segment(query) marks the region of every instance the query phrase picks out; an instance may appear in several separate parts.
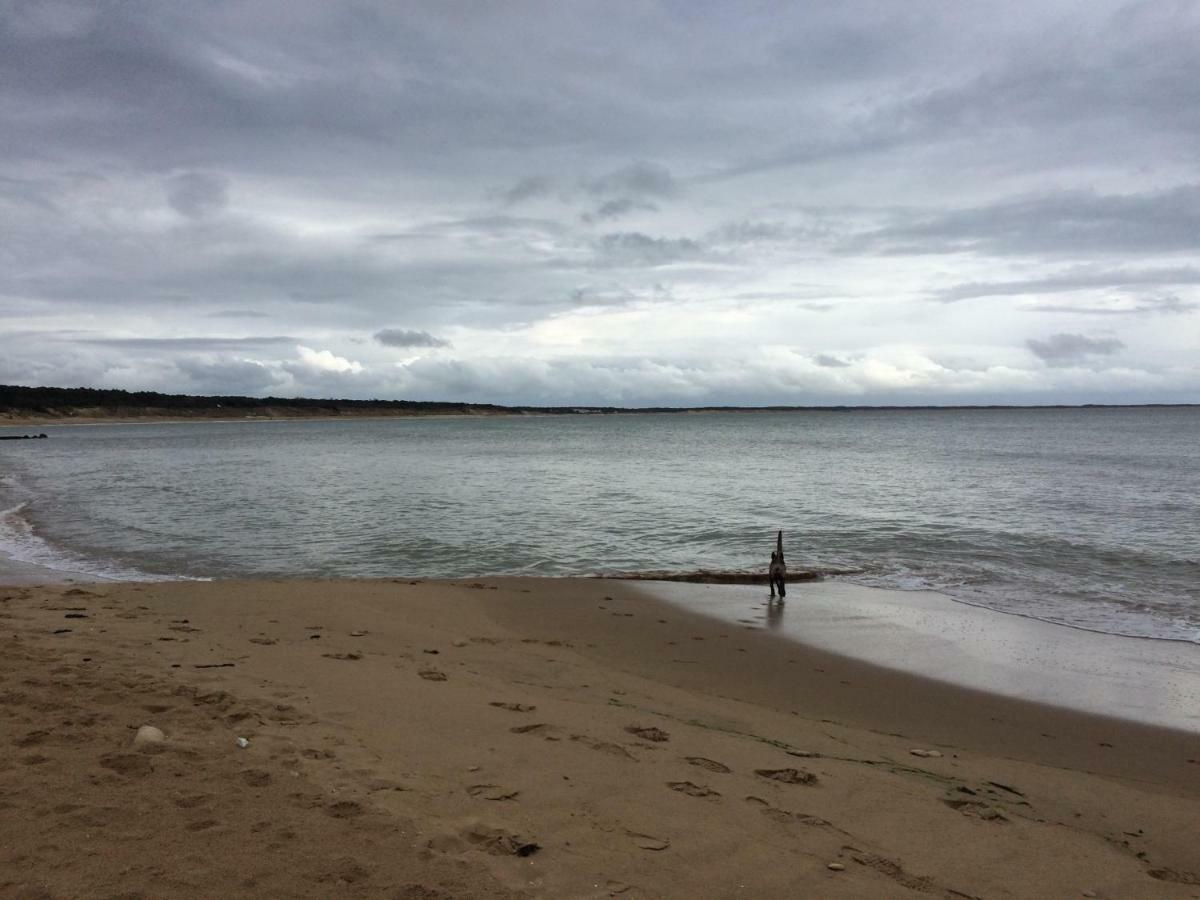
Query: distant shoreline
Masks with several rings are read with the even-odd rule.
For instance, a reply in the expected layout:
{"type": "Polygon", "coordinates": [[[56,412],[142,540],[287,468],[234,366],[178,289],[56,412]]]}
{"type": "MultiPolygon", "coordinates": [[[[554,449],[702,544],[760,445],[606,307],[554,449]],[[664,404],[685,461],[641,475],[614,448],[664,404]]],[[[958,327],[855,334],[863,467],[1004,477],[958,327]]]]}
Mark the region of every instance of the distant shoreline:
{"type": "Polygon", "coordinates": [[[0,426],[206,421],[282,421],[300,419],[471,417],[543,416],[744,413],[923,411],[1109,409],[1198,408],[1200,404],[1178,403],[1146,404],[1055,404],[1033,405],[1003,404],[928,405],[777,405],[761,406],[629,407],[582,405],[559,406],[509,406],[460,402],[389,400],[172,395],[149,392],[0,385],[0,426]]]}

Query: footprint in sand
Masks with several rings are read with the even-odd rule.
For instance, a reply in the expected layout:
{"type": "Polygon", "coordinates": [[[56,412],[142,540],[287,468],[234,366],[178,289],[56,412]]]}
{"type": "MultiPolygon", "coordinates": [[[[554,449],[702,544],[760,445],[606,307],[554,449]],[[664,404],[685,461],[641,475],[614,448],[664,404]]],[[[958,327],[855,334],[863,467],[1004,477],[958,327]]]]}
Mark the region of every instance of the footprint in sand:
{"type": "Polygon", "coordinates": [[[814,827],[830,829],[850,838],[850,834],[827,820],[806,813],[792,812],[772,806],[767,800],[754,796],[747,796],[745,799],[747,803],[757,806],[764,815],[780,824],[793,823],[814,827]]]}
{"type": "Polygon", "coordinates": [[[446,673],[433,669],[423,669],[418,672],[420,678],[430,681],[443,682],[448,679],[446,673]]]}
{"type": "Polygon", "coordinates": [[[582,744],[590,749],[610,755],[624,758],[635,761],[638,759],[624,747],[618,744],[597,740],[586,735],[572,734],[569,740],[582,744]]]}
{"type": "Polygon", "coordinates": [[[44,730],[37,730],[28,733],[24,737],[16,739],[13,743],[18,747],[28,747],[43,743],[50,733],[44,730]]]}
{"type": "Polygon", "coordinates": [[[259,769],[244,769],[239,774],[241,780],[247,785],[253,787],[264,787],[269,785],[273,779],[269,772],[259,769]]]}
{"type": "Polygon", "coordinates": [[[536,706],[512,702],[492,701],[488,705],[499,708],[515,712],[531,712],[536,710],[536,706]]]}
{"type": "Polygon", "coordinates": [[[817,782],[817,778],[814,774],[792,768],[785,768],[776,770],[756,769],[755,774],[767,779],[789,784],[812,785],[817,782]]]}
{"type": "Polygon", "coordinates": [[[652,851],[661,851],[669,848],[671,844],[670,840],[642,833],[626,831],[626,834],[639,848],[652,851]]]}
{"type": "Polygon", "coordinates": [[[469,827],[462,832],[462,837],[483,851],[493,855],[514,855],[522,857],[529,856],[541,849],[539,844],[525,840],[516,835],[497,828],[480,824],[469,827]]]}
{"type": "Polygon", "coordinates": [[[333,818],[342,819],[348,819],[355,818],[362,815],[364,811],[363,807],[356,801],[339,801],[331,804],[325,808],[325,813],[333,818]]]}
{"type": "Polygon", "coordinates": [[[652,742],[665,742],[669,740],[669,734],[659,728],[650,726],[627,726],[625,729],[626,732],[652,742]]]}
{"type": "Polygon", "coordinates": [[[785,810],[772,806],[766,801],[760,798],[752,796],[748,796],[744,799],[749,803],[758,807],[763,815],[775,822],[781,824],[789,824],[792,820],[792,815],[785,810]]]}
{"type": "Polygon", "coordinates": [[[133,777],[143,777],[153,773],[153,765],[147,757],[139,754],[108,754],[100,758],[100,763],[103,767],[122,775],[133,777]]]}
{"type": "Polygon", "coordinates": [[[515,800],[520,794],[520,790],[511,790],[495,784],[478,784],[469,786],[465,789],[471,797],[493,801],[502,801],[515,800]]]}
{"type": "Polygon", "coordinates": [[[322,873],[314,876],[319,883],[329,883],[338,884],[343,886],[356,885],[368,880],[371,875],[371,871],[357,859],[350,857],[341,857],[332,861],[322,873]]]}
{"type": "Polygon", "coordinates": [[[718,799],[721,795],[710,788],[687,781],[679,782],[668,782],[667,785],[670,789],[687,795],[693,797],[707,799],[718,799]]]}
{"type": "Polygon", "coordinates": [[[684,757],[685,761],[692,765],[699,767],[711,772],[726,774],[730,773],[732,769],[721,763],[707,758],[699,757],[684,757]]]}

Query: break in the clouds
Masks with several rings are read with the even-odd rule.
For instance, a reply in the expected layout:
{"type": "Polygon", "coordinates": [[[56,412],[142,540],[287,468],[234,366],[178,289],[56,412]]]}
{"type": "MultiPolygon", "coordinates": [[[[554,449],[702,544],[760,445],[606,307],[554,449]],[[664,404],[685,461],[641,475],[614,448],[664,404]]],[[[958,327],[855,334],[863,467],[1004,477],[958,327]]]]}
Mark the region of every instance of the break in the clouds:
{"type": "Polygon", "coordinates": [[[825,403],[1200,402],[1200,5],[1182,1],[1017,4],[1000,17],[982,3],[688,5],[523,3],[468,7],[439,3],[152,3],[7,0],[0,15],[0,381],[194,392],[439,399],[563,405],[821,404],[825,403]]]}

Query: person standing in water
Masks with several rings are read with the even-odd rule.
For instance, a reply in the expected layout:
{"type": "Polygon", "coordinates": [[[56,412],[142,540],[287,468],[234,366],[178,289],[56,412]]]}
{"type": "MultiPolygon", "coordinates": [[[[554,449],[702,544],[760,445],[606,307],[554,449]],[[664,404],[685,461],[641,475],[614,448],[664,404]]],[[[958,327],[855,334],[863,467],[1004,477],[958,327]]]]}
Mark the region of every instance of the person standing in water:
{"type": "Polygon", "coordinates": [[[772,553],[769,574],[770,596],[774,598],[777,586],[781,601],[786,595],[786,567],[782,544],[782,530],[779,530],[777,536],[777,550],[772,553]]]}

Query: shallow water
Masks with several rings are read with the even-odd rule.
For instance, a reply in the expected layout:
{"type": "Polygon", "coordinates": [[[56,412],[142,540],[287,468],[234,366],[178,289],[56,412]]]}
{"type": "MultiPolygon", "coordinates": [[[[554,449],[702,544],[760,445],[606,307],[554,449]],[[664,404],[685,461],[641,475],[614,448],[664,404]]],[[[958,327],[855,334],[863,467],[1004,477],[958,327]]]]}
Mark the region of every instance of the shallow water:
{"type": "Polygon", "coordinates": [[[1200,465],[1200,408],[939,410],[207,423],[44,427],[51,440],[0,444],[0,548],[15,558],[105,577],[551,575],[764,567],[776,527],[784,529],[791,568],[862,569],[856,580],[875,586],[934,589],[966,602],[1100,631],[1200,641],[1200,465]]]}

